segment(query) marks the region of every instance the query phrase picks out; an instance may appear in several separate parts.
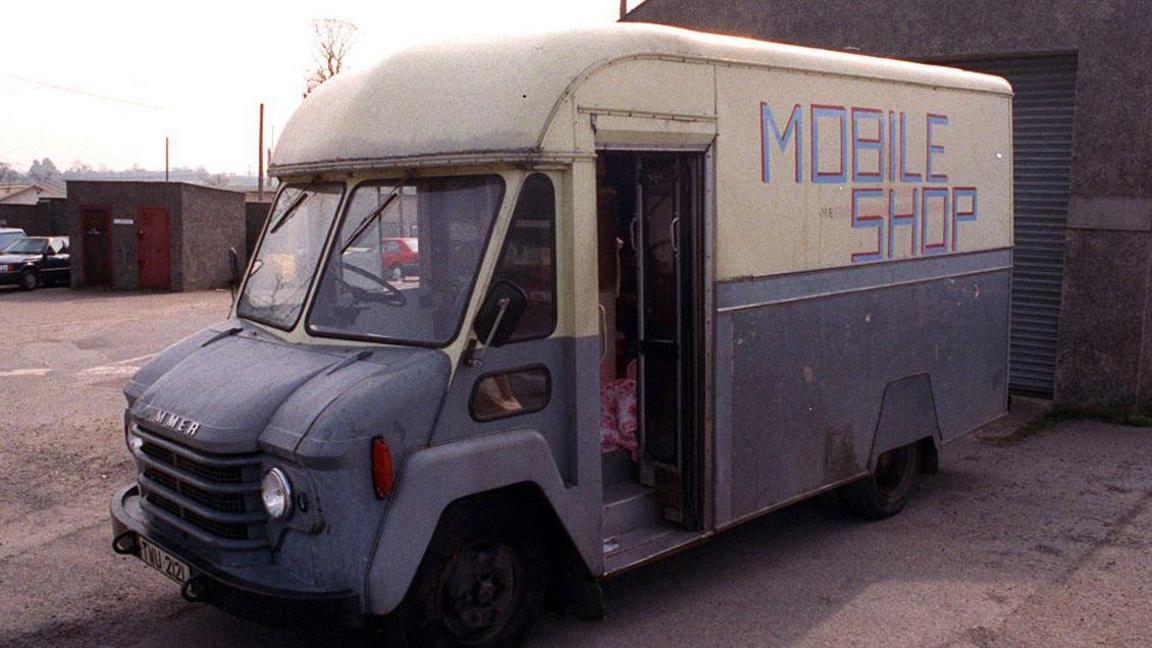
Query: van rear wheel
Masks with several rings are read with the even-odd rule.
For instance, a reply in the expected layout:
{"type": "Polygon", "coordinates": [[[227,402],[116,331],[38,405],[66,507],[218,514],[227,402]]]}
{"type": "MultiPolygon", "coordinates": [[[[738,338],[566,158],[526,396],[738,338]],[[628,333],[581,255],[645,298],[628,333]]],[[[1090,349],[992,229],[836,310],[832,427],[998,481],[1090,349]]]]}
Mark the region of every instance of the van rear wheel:
{"type": "Polygon", "coordinates": [[[482,504],[478,506],[457,506],[445,513],[405,598],[399,608],[382,620],[385,635],[393,645],[449,647],[461,646],[490,647],[515,645],[526,635],[541,610],[547,586],[546,556],[541,544],[528,524],[516,523],[505,510],[482,504]]]}
{"type": "Polygon", "coordinates": [[[919,469],[920,459],[919,444],[914,443],[885,452],[878,457],[875,470],[867,477],[844,488],[843,497],[849,508],[862,517],[875,520],[886,518],[899,513],[905,506],[913,489],[919,469]]]}

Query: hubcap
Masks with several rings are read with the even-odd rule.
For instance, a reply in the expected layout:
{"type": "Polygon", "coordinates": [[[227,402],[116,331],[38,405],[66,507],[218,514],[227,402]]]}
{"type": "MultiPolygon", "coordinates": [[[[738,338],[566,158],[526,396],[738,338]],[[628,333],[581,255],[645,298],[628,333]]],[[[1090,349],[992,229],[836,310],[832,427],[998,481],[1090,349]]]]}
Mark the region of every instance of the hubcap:
{"type": "Polygon", "coordinates": [[[456,554],[444,568],[439,597],[442,618],[447,628],[458,640],[471,643],[480,643],[497,635],[504,627],[515,608],[519,595],[513,550],[506,545],[494,543],[469,547],[456,554]]]}
{"type": "Polygon", "coordinates": [[[898,489],[904,481],[910,454],[905,449],[897,449],[882,454],[877,460],[875,478],[878,489],[885,493],[890,493],[898,489]]]}

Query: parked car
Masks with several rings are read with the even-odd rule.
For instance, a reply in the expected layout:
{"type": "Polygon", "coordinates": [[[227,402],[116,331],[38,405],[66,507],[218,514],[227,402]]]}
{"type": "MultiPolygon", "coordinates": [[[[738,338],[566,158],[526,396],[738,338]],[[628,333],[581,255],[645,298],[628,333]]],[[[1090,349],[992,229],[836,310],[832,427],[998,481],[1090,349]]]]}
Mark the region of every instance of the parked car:
{"type": "Polygon", "coordinates": [[[0,227],[0,250],[3,250],[6,246],[19,239],[26,237],[26,233],[23,229],[17,228],[8,228],[0,227]]]}
{"type": "Polygon", "coordinates": [[[68,237],[22,237],[10,243],[0,251],[0,284],[15,284],[26,290],[32,290],[39,286],[56,284],[68,285],[70,281],[70,258],[68,237]]]}
{"type": "Polygon", "coordinates": [[[417,238],[389,238],[382,241],[382,252],[383,266],[390,272],[392,280],[399,280],[405,277],[419,275],[419,254],[417,238]]]}

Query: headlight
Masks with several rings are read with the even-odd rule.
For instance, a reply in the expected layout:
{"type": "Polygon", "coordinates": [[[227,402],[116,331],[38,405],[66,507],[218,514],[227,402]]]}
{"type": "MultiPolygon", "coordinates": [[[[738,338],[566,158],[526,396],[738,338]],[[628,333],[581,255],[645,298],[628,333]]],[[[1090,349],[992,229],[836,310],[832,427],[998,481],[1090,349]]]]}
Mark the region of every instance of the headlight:
{"type": "Polygon", "coordinates": [[[287,517],[291,513],[292,491],[289,479],[280,468],[273,468],[266,472],[261,482],[261,492],[263,505],[268,514],[272,517],[278,519],[287,517]]]}
{"type": "Polygon", "coordinates": [[[130,427],[127,434],[127,444],[134,456],[135,455],[140,453],[144,443],[143,439],[132,431],[130,427]]]}

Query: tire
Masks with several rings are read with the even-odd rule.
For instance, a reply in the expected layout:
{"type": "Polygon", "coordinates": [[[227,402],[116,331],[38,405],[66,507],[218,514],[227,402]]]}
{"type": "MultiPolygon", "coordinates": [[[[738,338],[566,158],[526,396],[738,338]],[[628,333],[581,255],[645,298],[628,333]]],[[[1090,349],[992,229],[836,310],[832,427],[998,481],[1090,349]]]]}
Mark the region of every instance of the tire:
{"type": "Polygon", "coordinates": [[[457,504],[447,511],[436,531],[404,600],[398,608],[380,621],[388,645],[443,648],[461,646],[490,648],[517,645],[532,627],[543,605],[547,586],[547,557],[534,527],[521,519],[518,523],[505,507],[496,507],[489,501],[477,505],[457,504]]]}
{"type": "Polygon", "coordinates": [[[920,460],[919,444],[915,443],[888,451],[878,457],[875,470],[867,477],[844,488],[843,500],[852,511],[866,519],[877,520],[892,516],[900,512],[906,504],[914,487],[919,468],[920,460]]]}
{"type": "Polygon", "coordinates": [[[26,270],[22,272],[20,279],[20,287],[22,290],[29,291],[33,290],[38,286],[39,282],[37,274],[34,270],[26,270]]]}
{"type": "Polygon", "coordinates": [[[403,269],[400,265],[396,264],[390,269],[390,273],[393,281],[403,281],[405,276],[403,269]]]}

